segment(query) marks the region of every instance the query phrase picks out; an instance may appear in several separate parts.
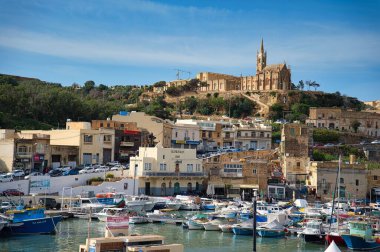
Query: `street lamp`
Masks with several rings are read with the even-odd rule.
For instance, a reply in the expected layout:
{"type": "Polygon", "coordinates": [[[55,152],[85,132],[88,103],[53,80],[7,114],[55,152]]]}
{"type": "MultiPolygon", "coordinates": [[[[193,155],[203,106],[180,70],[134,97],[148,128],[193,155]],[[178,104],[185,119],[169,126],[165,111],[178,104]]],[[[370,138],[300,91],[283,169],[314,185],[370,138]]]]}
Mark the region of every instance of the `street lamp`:
{"type": "Polygon", "coordinates": [[[256,252],[256,223],[257,201],[256,196],[257,198],[257,190],[253,189],[253,199],[252,197],[253,203],[253,252],[256,252]]]}

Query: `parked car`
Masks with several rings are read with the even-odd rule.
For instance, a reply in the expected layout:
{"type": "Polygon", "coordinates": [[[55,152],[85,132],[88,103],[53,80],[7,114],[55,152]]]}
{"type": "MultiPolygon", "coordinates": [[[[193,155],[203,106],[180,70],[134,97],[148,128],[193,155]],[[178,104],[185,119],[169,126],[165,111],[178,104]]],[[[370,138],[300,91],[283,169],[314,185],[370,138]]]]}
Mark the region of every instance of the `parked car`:
{"type": "Polygon", "coordinates": [[[63,176],[74,175],[78,175],[80,170],[76,168],[63,172],[63,176]]]}
{"type": "Polygon", "coordinates": [[[22,170],[14,170],[14,171],[7,174],[12,175],[15,177],[23,177],[25,176],[25,172],[22,170]]]}
{"type": "Polygon", "coordinates": [[[116,166],[111,167],[110,171],[119,171],[124,169],[124,166],[120,165],[116,165],[116,166]]]}
{"type": "Polygon", "coordinates": [[[115,166],[120,165],[119,161],[111,161],[113,162],[108,162],[107,165],[110,166],[115,166]]]}
{"type": "Polygon", "coordinates": [[[328,143],[323,146],[325,147],[331,147],[335,146],[335,145],[331,143],[328,143]]]}
{"type": "Polygon", "coordinates": [[[24,194],[24,193],[16,189],[8,189],[2,192],[3,197],[4,196],[23,196],[24,194]]]}
{"type": "Polygon", "coordinates": [[[13,174],[2,174],[4,175],[0,175],[0,182],[12,182],[14,179],[13,174]]]}
{"type": "Polygon", "coordinates": [[[60,170],[54,169],[50,171],[49,172],[48,174],[52,177],[57,177],[62,175],[62,171],[60,170]]]}
{"type": "Polygon", "coordinates": [[[57,201],[53,198],[40,198],[39,200],[39,204],[45,206],[45,207],[47,210],[52,209],[57,209],[57,210],[61,208],[61,204],[56,202],[57,201]]]}
{"type": "Polygon", "coordinates": [[[29,180],[31,176],[43,176],[45,175],[40,172],[33,172],[28,175],[23,178],[27,180],[28,178],[29,180]]]}
{"type": "Polygon", "coordinates": [[[104,172],[109,170],[110,169],[106,166],[100,166],[100,167],[95,169],[95,172],[104,172]]]}
{"type": "Polygon", "coordinates": [[[375,140],[370,143],[372,144],[379,144],[380,142],[380,140],[375,140]]]}
{"type": "Polygon", "coordinates": [[[58,170],[62,171],[62,173],[63,173],[67,171],[71,170],[71,166],[62,166],[55,169],[58,170]]]}
{"type": "Polygon", "coordinates": [[[79,171],[79,175],[80,174],[92,173],[95,172],[95,168],[91,166],[88,166],[79,171]]]}

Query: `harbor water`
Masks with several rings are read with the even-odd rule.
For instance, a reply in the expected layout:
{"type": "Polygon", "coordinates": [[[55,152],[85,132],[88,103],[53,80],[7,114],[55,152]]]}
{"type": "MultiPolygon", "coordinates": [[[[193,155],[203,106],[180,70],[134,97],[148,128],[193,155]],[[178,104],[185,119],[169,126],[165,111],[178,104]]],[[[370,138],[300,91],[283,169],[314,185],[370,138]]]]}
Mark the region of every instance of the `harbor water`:
{"type": "MultiPolygon", "coordinates": [[[[224,233],[217,231],[191,230],[183,229],[181,225],[151,223],[147,224],[130,225],[128,234],[155,234],[165,236],[166,243],[180,243],[184,245],[186,252],[205,252],[218,251],[222,252],[233,251],[252,251],[253,243],[252,237],[248,236],[239,236],[232,233],[224,233]]],[[[88,221],[84,219],[69,219],[62,222],[57,226],[58,232],[54,235],[29,235],[5,237],[0,237],[0,251],[34,252],[75,252],[79,250],[79,244],[84,244],[89,232],[88,225],[88,221]]],[[[323,251],[327,248],[323,245],[307,244],[295,236],[283,238],[257,238],[257,251],[263,252],[278,251],[284,252],[303,251],[323,251]]],[[[90,227],[90,237],[99,237],[104,236],[104,222],[92,221],[90,227]]],[[[341,251],[348,251],[346,248],[341,251]]]]}

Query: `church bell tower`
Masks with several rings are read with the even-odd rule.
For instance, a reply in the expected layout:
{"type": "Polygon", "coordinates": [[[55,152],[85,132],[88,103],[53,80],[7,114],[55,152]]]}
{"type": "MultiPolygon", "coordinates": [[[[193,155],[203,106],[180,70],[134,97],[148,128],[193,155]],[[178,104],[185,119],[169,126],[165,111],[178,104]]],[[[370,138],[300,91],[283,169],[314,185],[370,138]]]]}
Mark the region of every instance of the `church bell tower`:
{"type": "Polygon", "coordinates": [[[256,72],[258,73],[262,71],[265,68],[266,64],[266,57],[267,59],[266,51],[264,51],[263,39],[262,38],[261,43],[260,52],[257,52],[257,65],[256,72]]]}

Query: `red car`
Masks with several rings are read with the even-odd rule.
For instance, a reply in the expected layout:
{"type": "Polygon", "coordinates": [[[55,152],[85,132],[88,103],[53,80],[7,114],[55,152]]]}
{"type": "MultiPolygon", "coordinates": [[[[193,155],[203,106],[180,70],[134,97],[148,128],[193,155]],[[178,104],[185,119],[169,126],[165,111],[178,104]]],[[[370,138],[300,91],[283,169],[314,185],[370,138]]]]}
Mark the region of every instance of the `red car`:
{"type": "Polygon", "coordinates": [[[16,189],[8,189],[4,191],[3,191],[2,195],[5,196],[23,196],[24,194],[24,193],[16,189]]]}

